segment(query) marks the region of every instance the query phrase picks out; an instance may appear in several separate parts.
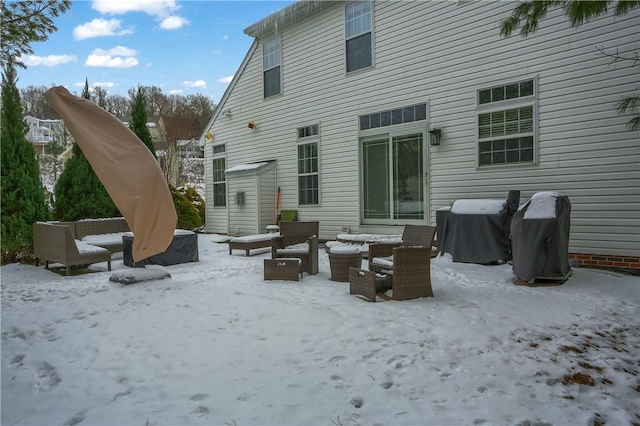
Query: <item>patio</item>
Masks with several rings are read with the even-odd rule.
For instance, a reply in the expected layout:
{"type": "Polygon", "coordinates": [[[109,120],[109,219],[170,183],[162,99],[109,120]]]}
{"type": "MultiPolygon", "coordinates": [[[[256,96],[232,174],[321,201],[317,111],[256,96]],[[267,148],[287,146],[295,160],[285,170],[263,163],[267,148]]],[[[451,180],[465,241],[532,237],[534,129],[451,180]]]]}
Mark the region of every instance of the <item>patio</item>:
{"type": "MultiPolygon", "coordinates": [[[[435,297],[369,304],[349,294],[349,284],[330,280],[328,254],[319,250],[319,272],[296,281],[264,281],[263,262],[271,253],[229,256],[228,245],[215,243],[216,235],[199,234],[200,262],[166,266],[172,278],[126,286],[110,283],[105,263],[91,266],[101,272],[67,277],[34,266],[13,264],[2,267],[2,424],[299,424],[516,424],[520,423],[589,424],[599,417],[609,424],[630,424],[640,412],[636,389],[639,366],[633,356],[640,347],[638,278],[579,267],[563,286],[540,288],[515,286],[510,265],[487,266],[457,263],[446,257],[431,259],[431,279],[435,297]],[[594,386],[576,384],[591,377],[594,386]]],[[[115,256],[111,266],[116,271],[126,268],[115,256]]]]}

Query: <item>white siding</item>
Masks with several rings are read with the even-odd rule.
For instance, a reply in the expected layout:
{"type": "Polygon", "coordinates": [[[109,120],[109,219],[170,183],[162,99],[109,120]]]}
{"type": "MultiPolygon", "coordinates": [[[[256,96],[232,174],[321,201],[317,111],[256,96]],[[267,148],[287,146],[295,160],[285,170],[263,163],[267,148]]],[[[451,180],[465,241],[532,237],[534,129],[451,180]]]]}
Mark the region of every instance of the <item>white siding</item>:
{"type": "MultiPolygon", "coordinates": [[[[615,102],[633,92],[640,83],[639,72],[627,62],[614,63],[597,51],[596,45],[625,54],[640,49],[640,14],[637,10],[622,17],[607,16],[573,29],[559,12],[551,13],[541,24],[537,33],[526,38],[517,35],[500,38],[500,21],[509,16],[515,2],[475,2],[459,5],[453,2],[376,1],[374,9],[375,67],[346,75],[344,63],[343,6],[338,3],[281,30],[282,48],[283,95],[262,99],[262,51],[260,43],[220,107],[233,110],[231,117],[218,116],[211,129],[217,141],[227,143],[228,166],[246,162],[277,159],[278,186],[282,189],[282,208],[298,208],[300,220],[320,220],[320,238],[333,238],[346,225],[353,231],[391,230],[387,227],[364,227],[360,226],[359,199],[358,115],[428,102],[430,123],[443,129],[442,144],[428,149],[429,222],[435,223],[435,210],[460,198],[505,198],[509,189],[521,189],[523,203],[535,192],[553,190],[567,194],[572,204],[570,248],[571,252],[640,255],[640,145],[638,132],[628,132],[624,126],[630,117],[617,115],[615,102]],[[537,164],[478,168],[476,142],[476,90],[533,77],[538,78],[538,149],[537,164]],[[296,127],[320,123],[321,206],[297,206],[296,127]],[[249,120],[258,123],[255,131],[247,128],[249,120]]],[[[218,214],[208,209],[208,230],[215,232],[218,214]]]]}
{"type": "Polygon", "coordinates": [[[258,219],[260,225],[258,233],[266,233],[267,231],[266,227],[269,225],[275,224],[276,216],[276,171],[275,167],[260,174],[258,183],[260,204],[259,212],[260,216],[258,219]]]}
{"type": "Polygon", "coordinates": [[[252,235],[260,233],[257,224],[257,218],[259,203],[256,189],[258,177],[254,174],[227,177],[228,195],[227,203],[229,210],[229,224],[230,234],[236,236],[252,235]],[[237,192],[244,192],[245,200],[245,205],[238,205],[236,202],[236,196],[237,192]]]}

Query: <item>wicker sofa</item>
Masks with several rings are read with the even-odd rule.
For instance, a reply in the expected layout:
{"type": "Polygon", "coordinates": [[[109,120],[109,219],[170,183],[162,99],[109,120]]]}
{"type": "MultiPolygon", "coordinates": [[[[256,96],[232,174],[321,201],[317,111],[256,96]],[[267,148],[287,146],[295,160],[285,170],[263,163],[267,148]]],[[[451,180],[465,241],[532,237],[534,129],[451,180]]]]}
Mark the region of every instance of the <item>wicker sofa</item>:
{"type": "Polygon", "coordinates": [[[319,222],[314,221],[310,222],[280,222],[280,235],[271,239],[272,259],[287,258],[297,258],[302,260],[301,272],[306,272],[310,275],[314,275],[318,273],[318,244],[319,222]]]}
{"type": "Polygon", "coordinates": [[[72,266],[86,265],[98,262],[108,262],[108,270],[111,270],[111,253],[122,252],[122,235],[130,230],[124,218],[105,218],[103,219],[86,219],[68,222],[38,222],[33,225],[34,243],[34,256],[38,265],[39,260],[44,260],[47,270],[50,262],[61,263],[67,267],[67,275],[70,275],[72,266]]]}

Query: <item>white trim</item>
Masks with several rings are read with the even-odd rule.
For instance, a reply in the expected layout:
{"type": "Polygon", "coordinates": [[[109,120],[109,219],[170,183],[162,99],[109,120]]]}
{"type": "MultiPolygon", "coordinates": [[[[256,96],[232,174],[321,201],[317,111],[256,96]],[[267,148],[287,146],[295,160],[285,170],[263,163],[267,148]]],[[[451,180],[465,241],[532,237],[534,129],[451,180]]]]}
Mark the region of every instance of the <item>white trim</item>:
{"type": "Polygon", "coordinates": [[[350,75],[357,72],[375,67],[375,41],[374,22],[375,24],[374,13],[375,5],[374,0],[355,0],[344,5],[343,10],[343,36],[344,38],[343,43],[344,53],[343,51],[344,69],[345,75],[350,75]],[[347,68],[347,41],[352,40],[368,33],[370,33],[371,37],[370,47],[371,51],[371,65],[350,71],[347,68]],[[350,36],[347,36],[347,7],[357,2],[370,3],[370,10],[369,17],[370,15],[369,30],[355,33],[350,36]]]}
{"type": "Polygon", "coordinates": [[[262,94],[263,100],[269,99],[283,94],[283,77],[282,54],[282,38],[278,35],[276,35],[267,39],[261,43],[262,45],[262,94]],[[265,96],[265,73],[274,69],[279,67],[279,77],[280,83],[279,92],[269,96],[265,96]],[[277,57],[278,63],[268,68],[265,67],[265,45],[270,42],[275,41],[273,40],[277,41],[277,57]]]}
{"type": "MultiPolygon", "coordinates": [[[[321,188],[321,149],[320,145],[321,135],[321,128],[320,123],[317,123],[318,129],[318,134],[302,138],[296,137],[296,201],[298,207],[303,207],[312,206],[317,207],[321,206],[322,193],[321,188]],[[317,158],[317,173],[307,173],[301,174],[298,169],[300,159],[298,149],[300,145],[315,144],[316,144],[317,158]],[[317,174],[318,182],[317,190],[318,192],[318,202],[311,204],[300,204],[300,195],[299,176],[312,176],[317,174]]],[[[314,123],[310,125],[307,125],[296,128],[296,136],[298,136],[298,129],[315,125],[314,123]]]]}

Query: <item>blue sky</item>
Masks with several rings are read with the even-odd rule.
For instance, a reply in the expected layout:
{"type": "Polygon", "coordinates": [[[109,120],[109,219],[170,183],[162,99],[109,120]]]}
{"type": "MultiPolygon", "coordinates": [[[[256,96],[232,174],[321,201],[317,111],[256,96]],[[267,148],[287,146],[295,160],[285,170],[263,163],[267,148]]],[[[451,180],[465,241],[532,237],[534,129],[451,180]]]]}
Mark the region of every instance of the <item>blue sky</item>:
{"type": "Polygon", "coordinates": [[[254,40],[242,32],[245,28],[295,1],[212,1],[104,0],[81,1],[75,0],[68,11],[54,20],[59,31],[52,33],[47,41],[32,44],[34,54],[22,58],[28,69],[18,69],[18,87],[63,85],[73,93],[80,93],[87,78],[90,86],[98,85],[111,94],[127,95],[127,91],[140,85],[160,87],[165,94],[187,94],[200,93],[218,102],[254,40]]]}

